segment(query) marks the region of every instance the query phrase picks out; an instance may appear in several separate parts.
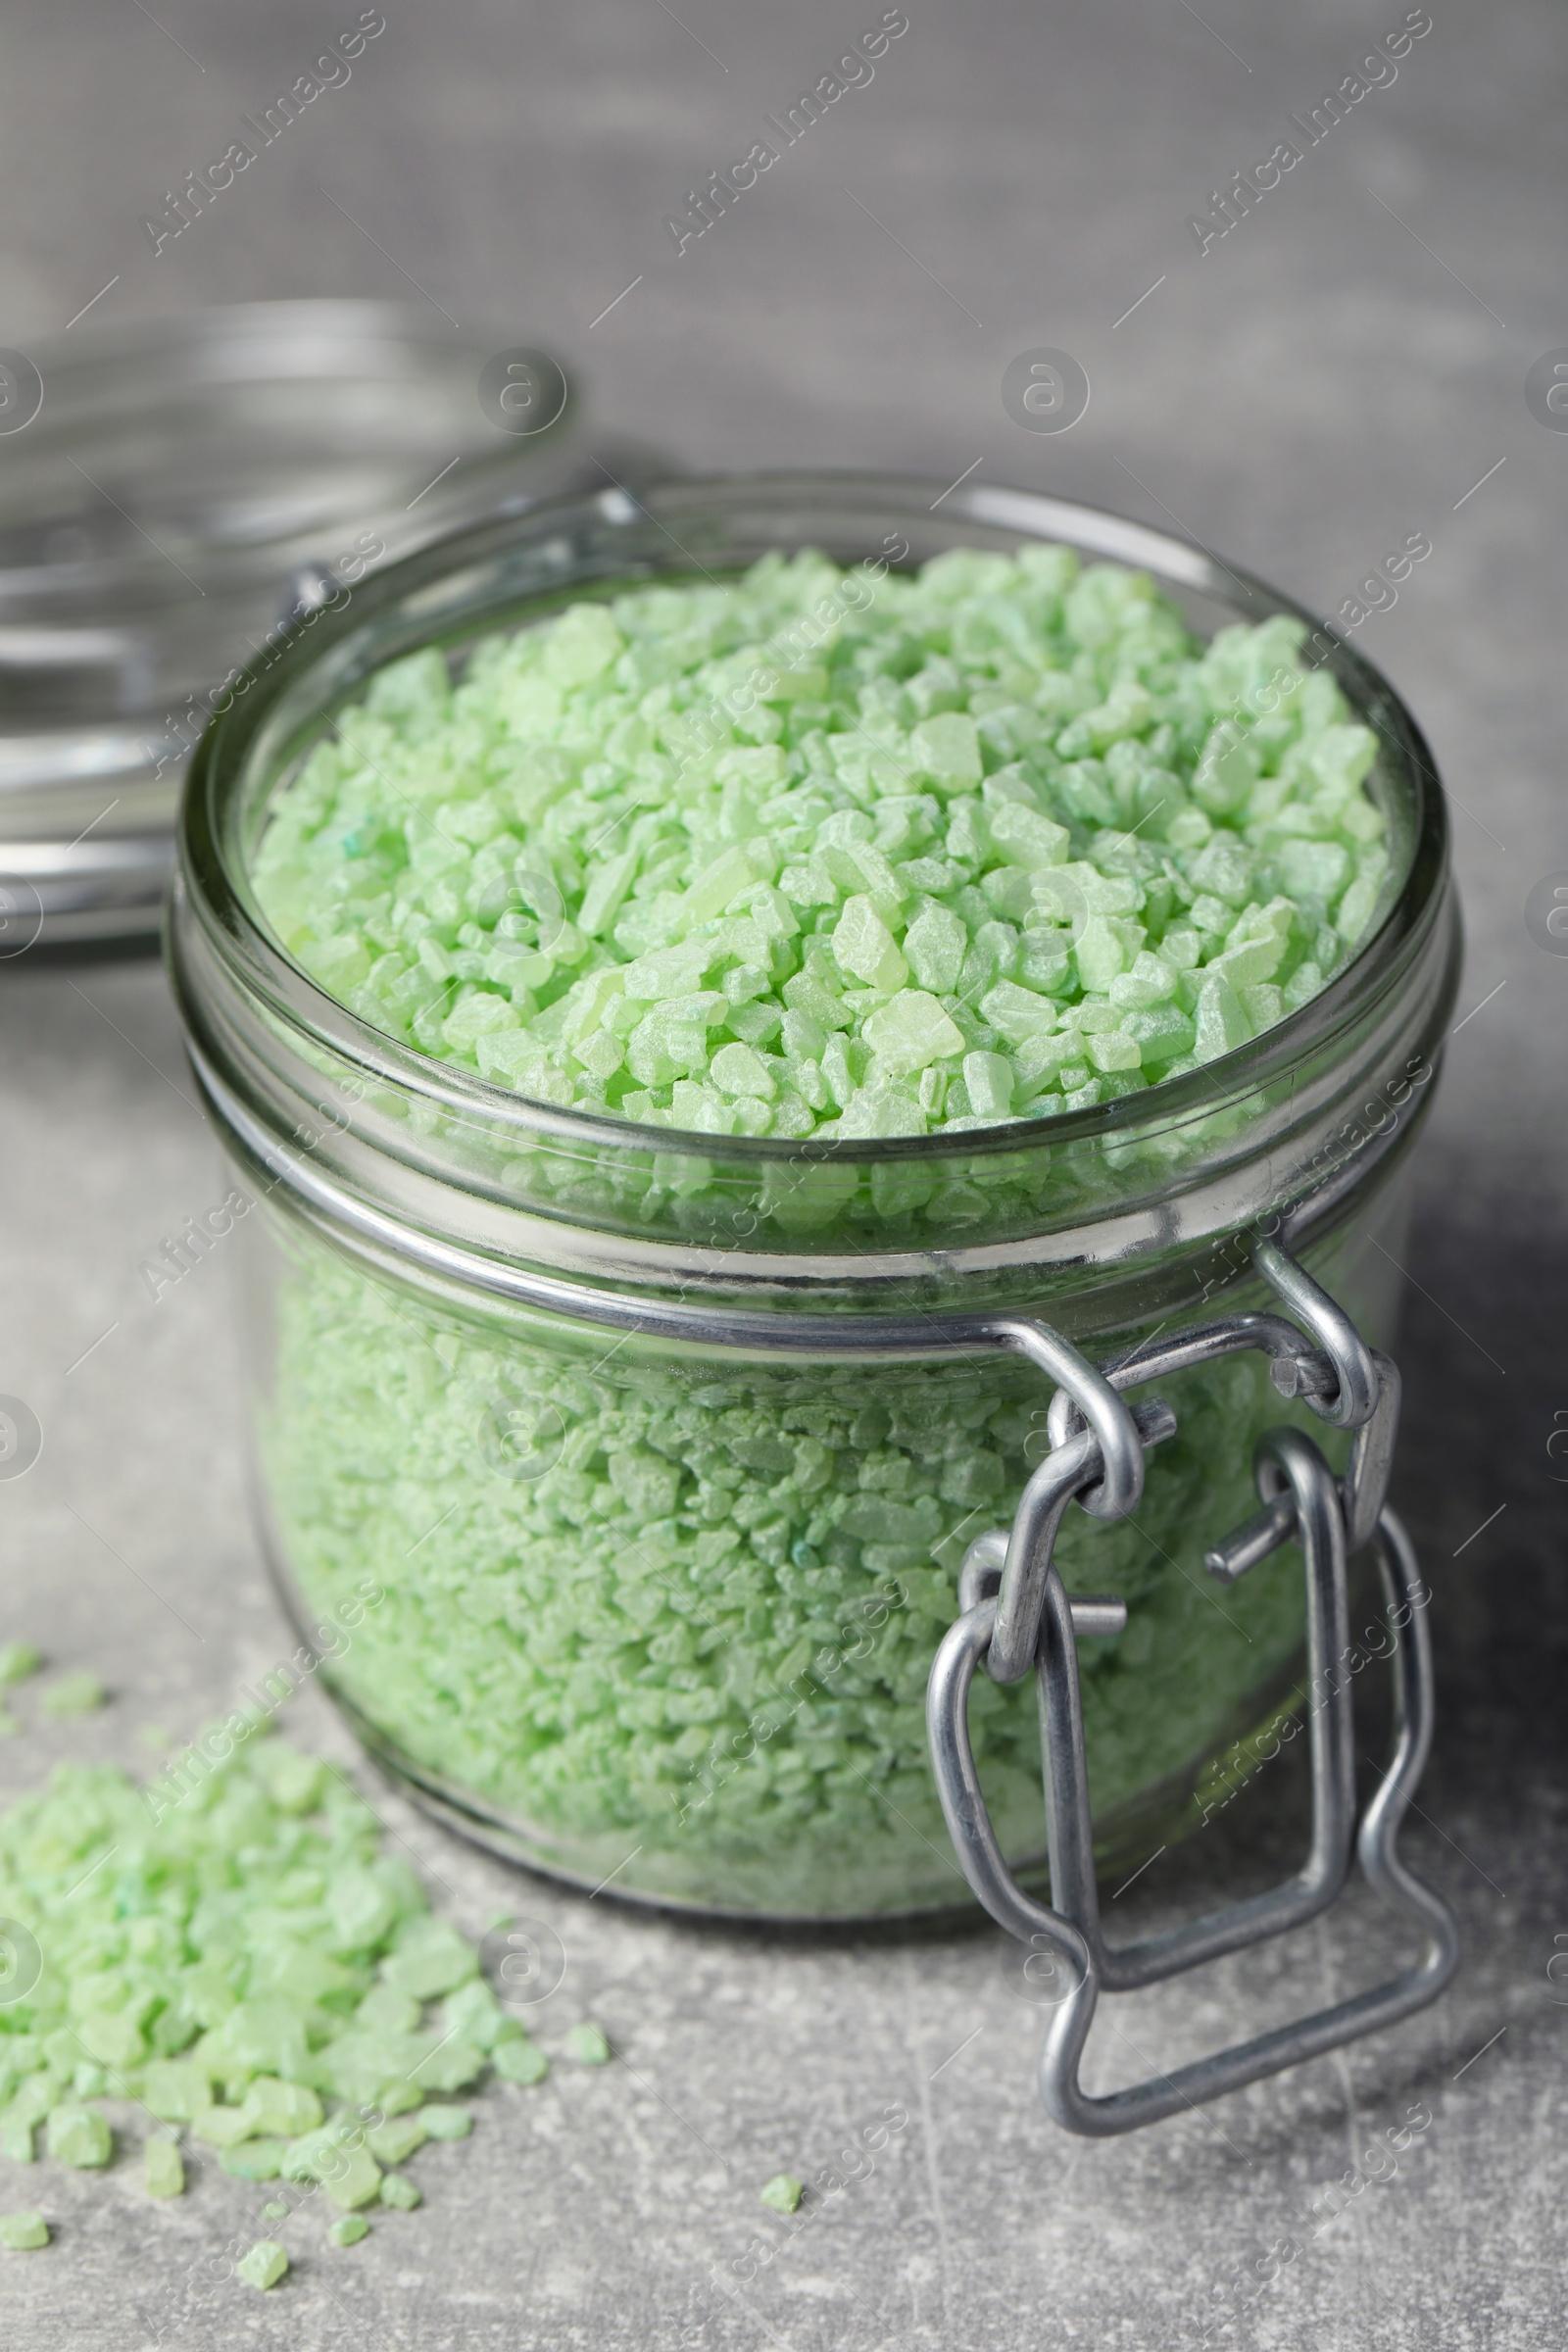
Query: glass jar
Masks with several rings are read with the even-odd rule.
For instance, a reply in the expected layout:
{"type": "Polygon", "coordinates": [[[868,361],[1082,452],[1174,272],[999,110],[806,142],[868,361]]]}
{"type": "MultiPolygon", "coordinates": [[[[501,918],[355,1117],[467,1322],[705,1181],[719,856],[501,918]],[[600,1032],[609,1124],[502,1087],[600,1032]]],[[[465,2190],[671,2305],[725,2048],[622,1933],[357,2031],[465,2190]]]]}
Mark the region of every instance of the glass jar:
{"type": "MultiPolygon", "coordinates": [[[[1310,645],[1381,744],[1369,788],[1390,819],[1386,897],[1353,959],[1315,1001],[1224,1058],[1109,1104],[956,1136],[807,1144],[678,1134],[531,1102],[394,1042],[318,989],[270,935],[248,870],[271,802],[374,669],[425,644],[448,652],[635,580],[735,573],[771,548],[912,565],[948,549],[1052,541],[1148,570],[1200,632],[1298,609],[1193,548],[1126,520],[1033,494],[969,489],[933,506],[924,481],[785,474],[564,501],[444,540],[371,578],[345,612],[322,614],[208,729],[187,783],[168,949],[193,1064],[237,1174],[225,1220],[242,1234],[257,1485],[266,1544],[284,1602],[366,1747],[422,1802],[498,1850],[565,1880],[670,1906],[796,1920],[927,1913],[967,1900],[926,1764],[923,1691],[972,1537],[1006,1520],[1047,1445],[1045,1375],[995,1347],[937,1347],[987,1314],[1035,1314],[1099,1360],[1153,1331],[1264,1299],[1246,1238],[1276,1211],[1314,1197],[1303,1261],[1379,1346],[1392,1336],[1409,1145],[1430,1100],[1459,959],[1442,794],[1422,740],[1392,689],[1351,651],[1320,633],[1310,645]],[[870,1316],[896,1337],[846,1361],[843,1333],[870,1316]]],[[[1102,1853],[1130,1861],[1199,1820],[1193,1792],[1244,1734],[1291,1702],[1303,1635],[1299,1573],[1279,1557],[1222,1593],[1202,1572],[1203,1547],[1254,1509],[1251,1451],[1261,1430],[1291,1416],[1252,1354],[1162,1382],[1179,1434],[1151,1457],[1141,1507],[1120,1525],[1070,1514],[1056,1555],[1069,1590],[1116,1592],[1130,1607],[1123,1636],[1083,1645],[1084,1717],[1102,1853]]],[[[1018,1876],[1039,1868],[1044,1842],[1038,1722],[1026,1688],[977,1685],[972,1729],[990,1814],[1018,1876]]]]}

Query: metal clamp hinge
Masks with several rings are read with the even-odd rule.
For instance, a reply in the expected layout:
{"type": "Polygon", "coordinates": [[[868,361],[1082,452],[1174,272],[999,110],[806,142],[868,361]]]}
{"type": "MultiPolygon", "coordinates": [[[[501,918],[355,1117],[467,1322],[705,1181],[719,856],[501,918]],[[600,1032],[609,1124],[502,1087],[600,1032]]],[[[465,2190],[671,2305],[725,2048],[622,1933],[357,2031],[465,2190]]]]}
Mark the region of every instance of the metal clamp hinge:
{"type": "Polygon", "coordinates": [[[1051,1451],[1027,1484],[1010,1531],[992,1531],[970,1545],[959,1585],[963,1613],[943,1641],[929,1677],[927,1715],[934,1774],[958,1859],[976,1895],[1004,1929],[1050,1958],[1066,1989],[1056,2006],[1038,2063],[1042,2098],[1056,2123],[1083,2135],[1109,2135],[1151,2124],[1394,2023],[1434,2000],[1457,1966],[1457,1930],[1446,1905],[1400,1861],[1396,1838],[1431,1748],[1433,1682],[1424,1590],[1409,1539],[1385,1500],[1399,1407],[1399,1375],[1295,1260],[1271,1243],[1256,1245],[1257,1266],[1305,1330],[1274,1314],[1235,1314],[1141,1348],[1116,1363],[1063,1382],[1050,1409],[1051,1451]],[[1207,1552],[1209,1572],[1232,1583],[1287,1542],[1299,1544],[1304,1565],[1309,1681],[1307,1739],[1312,1796],[1312,1835],[1303,1866],[1275,1889],[1128,1946],[1109,1947],[1102,1934],[1088,1792],[1076,1639],[1119,1633],[1127,1617],[1120,1601],[1069,1597],[1052,1561],[1055,1538],[1070,1499],[1112,1519],[1133,1505],[1107,1509],[1100,1428],[1089,1426],[1075,1400],[1112,1389],[1140,1453],[1175,1433],[1175,1414],[1158,1398],[1128,1410],[1119,1392],[1245,1348],[1269,1353],[1277,1386],[1356,1438],[1343,1482],[1308,1436],[1284,1427],[1263,1436],[1254,1464],[1263,1510],[1207,1552]],[[1344,1888],[1353,1849],[1364,1876],[1382,1898],[1418,1920],[1427,1936],[1421,1957],[1387,1984],[1126,2090],[1091,2097],[1079,2084],[1079,2066],[1101,1993],[1136,1989],[1281,1934],[1321,1914],[1344,1888]],[[1041,1691],[1052,1905],[1028,1895],[1008,1871],[984,1803],[968,1730],[968,1692],[982,1660],[995,1679],[1014,1682],[1036,1668],[1041,1691]],[[1347,1583],[1348,1560],[1370,1542],[1378,1564],[1391,1631],[1395,1727],[1390,1760],[1356,1824],[1347,1583]]]}

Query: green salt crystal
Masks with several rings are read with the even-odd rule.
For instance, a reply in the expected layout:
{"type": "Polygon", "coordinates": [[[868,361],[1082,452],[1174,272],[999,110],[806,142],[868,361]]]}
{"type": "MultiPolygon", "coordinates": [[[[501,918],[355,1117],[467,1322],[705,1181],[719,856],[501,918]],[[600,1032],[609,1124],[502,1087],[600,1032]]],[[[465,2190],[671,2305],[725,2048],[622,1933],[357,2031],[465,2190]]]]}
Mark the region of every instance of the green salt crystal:
{"type": "Polygon", "coordinates": [[[145,2068],[142,2096],[145,2105],[163,2122],[187,2123],[212,2107],[211,2082],[204,2069],[189,2061],[176,2059],[150,2060],[145,2068]]]}
{"type": "Polygon", "coordinates": [[[106,1694],[97,1677],[86,1671],[78,1671],[62,1677],[42,1692],[41,1704],[47,1712],[59,1716],[95,1712],[105,1704],[106,1694]]]}
{"type": "Polygon", "coordinates": [[[549,2071],[549,2059],[531,2040],[524,2037],[508,2039],[498,2043],[492,2053],[492,2064],[496,2073],[502,2080],[524,2085],[530,2085],[543,2080],[549,2071]]]}
{"type": "Polygon", "coordinates": [[[368,2233],[369,2224],[361,2213],[351,2213],[343,2216],[329,2226],[327,2235],[329,2242],[338,2247],[347,2247],[359,2242],[368,2233]]]}
{"type": "Polygon", "coordinates": [[[428,2137],[435,2140],[448,2141],[464,2138],[471,2132],[473,2119],[470,2111],[459,2106],[443,2104],[426,2104],[419,2111],[418,2118],[428,2137]]]}
{"type": "Polygon", "coordinates": [[[395,1990],[422,2001],[450,1991],[477,1973],[478,1961],[472,1949],[448,1925],[427,1916],[411,1921],[400,1931],[394,1952],[380,1964],[383,1979],[395,1990]]]}
{"type": "Polygon", "coordinates": [[[56,2093],[49,2077],[43,2073],[33,2073],[20,2084],[7,2110],[7,2120],[29,2127],[43,2122],[56,2102],[56,2093]]]}
{"type": "Polygon", "coordinates": [[[288,2144],[279,2138],[258,2138],[224,2148],[220,2157],[220,2169],[235,2178],[255,2181],[277,2179],[288,2144]]]}
{"type": "Polygon", "coordinates": [[[144,2147],[144,2177],[147,2192],[154,2197],[177,2196],[183,2192],[185,2185],[184,2164],[177,2141],[172,2136],[159,2133],[149,2137],[144,2147]]]}
{"type": "Polygon", "coordinates": [[[203,2059],[231,2074],[248,2078],[256,2073],[292,2079],[304,2073],[307,2055],[306,2026],[300,2010],[289,2000],[266,1996],[242,2000],[226,2015],[202,2046],[203,2059]]]}
{"type": "Polygon", "coordinates": [[[959,1054],[964,1044],[963,1034],[932,994],[916,990],[905,990],[866,1019],[864,1036],[879,1059],[896,1077],[923,1069],[930,1063],[959,1054]]]}
{"type": "Polygon", "coordinates": [[[612,2057],[611,2047],[603,2031],[596,2023],[584,2022],[570,2028],[564,2037],[567,2054],[580,2063],[592,2066],[606,2065],[612,2057]]]}
{"type": "Polygon", "coordinates": [[[288,2204],[279,2200],[271,2200],[263,2207],[264,2218],[274,2221],[289,2219],[291,2209],[288,2204]]]}
{"type": "MultiPolygon", "coordinates": [[[[368,2030],[400,2034],[411,2034],[418,2030],[422,2014],[422,2002],[383,1982],[372,1986],[362,1999],[356,2012],[356,2024],[368,2030]]],[[[447,2005],[448,2021],[452,2022],[450,2001],[447,2005]]]]}
{"type": "Polygon", "coordinates": [[[335,2119],[288,2146],[282,2153],[280,2169],[284,2177],[296,2180],[317,2180],[323,2186],[330,2201],[342,2209],[352,2209],[370,2201],[378,2192],[381,2171],[366,2144],[363,2129],[347,2118],[335,2119]]]}
{"type": "Polygon", "coordinates": [[[481,1979],[473,1979],[446,1997],[442,2005],[442,2032],[457,2034],[474,2047],[489,2049],[513,2028],[513,2022],[503,2015],[488,1984],[481,1979]]]}
{"type": "Polygon", "coordinates": [[[1245,1043],[1250,1033],[1247,1017],[1231,986],[1222,975],[1204,980],[1199,993],[1195,1013],[1196,1040],[1193,1050],[1200,1063],[1209,1061],[1245,1043]]]}
{"type": "Polygon", "coordinates": [[[113,2140],[108,2121],[98,2109],[64,2102],[50,2110],[46,2132],[47,2152],[52,2159],[79,2169],[94,2169],[108,2164],[113,2152],[113,2140]]]}
{"type": "Polygon", "coordinates": [[[351,2210],[372,2201],[378,2192],[381,2177],[380,2169],[367,2149],[345,2150],[342,2168],[330,2170],[322,2184],[329,2200],[343,2210],[351,2210]]]}
{"type": "Polygon", "coordinates": [[[249,2084],[241,2108],[254,2132],[292,2139],[318,2127],[322,2119],[321,2103],[316,2092],[307,2085],[260,2076],[249,2084]]]}
{"type": "Polygon", "coordinates": [[[401,2165],[422,2144],[427,2134],[421,2114],[388,2121],[367,2131],[367,2144],[378,2163],[387,2168],[401,2165]]]}
{"type": "Polygon", "coordinates": [[[782,2173],[769,2180],[760,2192],[760,2201],[771,2209],[782,2214],[792,2215],[799,2209],[803,2194],[803,2183],[796,2178],[782,2173]]]}
{"type": "Polygon", "coordinates": [[[236,2275],[247,2283],[260,2289],[269,2289],[280,2281],[289,2270],[288,2256],[282,2246],[275,2241],[265,2239],[256,2243],[235,2265],[236,2275]]]}
{"type": "Polygon", "coordinates": [[[422,2193],[416,2183],[399,2174],[388,2174],[381,2180],[379,2191],[380,2201],[386,2206],[405,2211],[412,2211],[422,2203],[422,2193]]]}
{"type": "Polygon", "coordinates": [[[425,2095],[425,2090],[410,2079],[391,2082],[383,2082],[377,2093],[377,2102],[385,2115],[394,2116],[410,2112],[419,2107],[425,2095]]]}
{"type": "Polygon", "coordinates": [[[50,2229],[42,2214],[34,2210],[23,2210],[0,2215],[0,2246],[8,2250],[32,2250],[47,2246],[50,2241],[50,2229]]]}
{"type": "Polygon", "coordinates": [[[9,2116],[0,2120],[0,2153],[13,2162],[28,2164],[34,2161],[33,2132],[34,2126],[19,2117],[9,2116]]]}
{"type": "Polygon", "coordinates": [[[0,1687],[8,1686],[28,1678],[39,1671],[44,1661],[42,1654],[35,1646],[24,1642],[14,1641],[0,1644],[0,1687]]]}
{"type": "Polygon", "coordinates": [[[414,2070],[413,2080],[421,2093],[451,2091],[466,2088],[482,2074],[485,2063],[485,2052],[458,2036],[438,2042],[414,2070]]]}
{"type": "Polygon", "coordinates": [[[869,896],[858,893],[849,898],[832,936],[833,953],[840,970],[885,992],[902,988],[908,967],[869,896]]]}
{"type": "Polygon", "coordinates": [[[233,2149],[253,2135],[258,2128],[243,2107],[209,2105],[199,2111],[191,2120],[192,2137],[220,2149],[233,2149]]]}

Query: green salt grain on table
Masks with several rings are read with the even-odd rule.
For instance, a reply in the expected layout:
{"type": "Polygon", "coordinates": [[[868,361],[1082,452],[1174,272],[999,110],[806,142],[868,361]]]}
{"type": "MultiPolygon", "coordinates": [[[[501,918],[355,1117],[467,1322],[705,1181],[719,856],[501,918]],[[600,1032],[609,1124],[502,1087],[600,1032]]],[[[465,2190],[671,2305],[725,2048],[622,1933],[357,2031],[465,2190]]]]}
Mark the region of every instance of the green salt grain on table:
{"type": "Polygon", "coordinates": [[[190,2124],[193,2137],[220,2150],[231,2151],[252,2136],[258,2128],[244,2108],[210,2104],[194,2116],[190,2124]]]}
{"type": "Polygon", "coordinates": [[[241,2110],[254,2132],[292,2139],[318,2127],[323,2119],[320,2099],[309,2085],[260,2077],[247,2087],[241,2110]]]}
{"type": "Polygon", "coordinates": [[[99,2110],[72,2103],[63,2103],[50,2110],[46,2131],[46,2145],[49,2158],[78,2169],[95,2169],[109,2164],[113,2151],[113,2137],[107,2121],[99,2110]]]}
{"type": "Polygon", "coordinates": [[[418,2118],[430,2140],[449,2141],[462,2139],[471,2133],[473,2119],[470,2110],[454,2105],[428,2104],[419,2110],[418,2118]]]}
{"type": "Polygon", "coordinates": [[[43,1690],[41,1704],[47,1712],[59,1716],[89,1713],[99,1709],[106,1703],[106,1695],[98,1677],[83,1671],[66,1675],[43,1690]]]}
{"type": "Polygon", "coordinates": [[[32,1644],[20,1641],[0,1643],[0,1687],[6,1687],[30,1677],[39,1671],[44,1661],[41,1652],[32,1644]]]}
{"type": "MultiPolygon", "coordinates": [[[[103,2082],[224,2154],[225,2168],[247,2178],[271,2177],[286,2154],[291,2178],[322,2179],[339,2205],[368,2202],[382,2178],[354,2110],[364,2039],[354,2011],[376,1998],[378,1964],[397,1950],[433,1948],[413,1932],[431,1917],[419,1883],[402,1859],[382,1852],[377,1821],[345,1782],[260,1734],[215,1769],[156,1776],[144,1791],[116,1766],[60,1764],[46,1786],[0,1811],[0,1915],[20,1922],[47,1955],[48,1966],[24,2001],[0,2006],[0,2147],[13,2161],[30,2161],[34,2129],[46,2123],[48,2156],[76,2167],[100,2168],[113,2153],[109,2123],[84,2092],[103,2082]],[[347,2116],[322,2125],[323,2097],[347,2102],[347,2116]],[[322,2148],[322,2131],[359,2144],[322,2148]]],[[[422,2102],[408,2069],[428,2061],[440,2035],[381,2032],[372,2072],[388,2076],[385,2112],[422,2102]]],[[[178,2194],[184,2165],[172,2135],[148,2140],[144,2158],[150,2193],[178,2194]]],[[[464,2042],[453,2063],[466,2080],[484,2065],[483,2053],[464,2042]]],[[[457,1975],[456,1939],[442,1931],[443,1976],[457,1975]]],[[[382,1988],[406,2022],[410,1997],[382,1988]]]]}
{"type": "Polygon", "coordinates": [[[374,2199],[379,2189],[381,2170],[366,2143],[363,2128],[351,2114],[347,2112],[283,2150],[280,2171],[291,2180],[317,2180],[339,2210],[352,2210],[374,2199]]]}
{"type": "Polygon", "coordinates": [[[398,1039],[534,1099],[699,1132],[790,1138],[915,1136],[1083,1107],[1232,1051],[1322,988],[1364,933],[1386,875],[1385,818],[1362,788],[1377,749],[1326,671],[1300,668],[1301,624],[1282,616],[1199,643],[1144,574],[1033,546],[1014,558],[954,550],[907,576],[841,572],[820,555],[769,556],[728,583],[644,586],[476,647],[456,683],[432,650],[386,668],[276,803],[254,867],[263,906],[286,949],[350,1008],[398,1039]],[[1102,1014],[1117,1039],[1075,1088],[1023,1048],[1045,1035],[1079,1036],[1102,1014]],[[813,608],[838,612],[809,660],[782,649],[813,608]],[[1167,1002],[1182,1022],[1150,1032],[1129,1016],[1167,1002]],[[1206,967],[1227,979],[1224,996],[1202,993],[1206,967]]]}
{"type": "Polygon", "coordinates": [[[247,2283],[260,2289],[269,2289],[280,2281],[289,2270],[288,2256],[282,2246],[275,2241],[264,2239],[255,2244],[235,2265],[236,2275],[247,2283]]]}
{"type": "Polygon", "coordinates": [[[760,2201],[771,2209],[782,2214],[793,2215],[799,2208],[804,2191],[802,2181],[786,2174],[780,2174],[771,2178],[760,2192],[760,2201]]]}
{"type": "Polygon", "coordinates": [[[451,1991],[476,1975],[478,1964],[474,1951],[447,1924],[428,1917],[410,1920],[400,1932],[394,1951],[380,1964],[384,1982],[396,1991],[421,2001],[451,1991]]]}
{"type": "Polygon", "coordinates": [[[289,2219],[291,2209],[286,2203],[274,2199],[263,2207],[264,2218],[273,2221],[289,2219]]]}
{"type": "Polygon", "coordinates": [[[567,2054],[579,2063],[591,2066],[600,2066],[611,2062],[612,2052],[607,2038],[599,2025],[585,2021],[569,2029],[564,2038],[564,2044],[567,2054]]]}
{"type": "Polygon", "coordinates": [[[328,2227],[327,2235],[329,2242],[338,2247],[347,2247],[358,2243],[368,2233],[369,2224],[362,2214],[352,2213],[343,2216],[328,2227]]]}
{"type": "Polygon", "coordinates": [[[492,2065],[499,2079],[526,2086],[542,2081],[549,2074],[549,2061],[544,2052],[526,2037],[509,2039],[497,2044],[492,2054],[492,2065]]]}
{"type": "Polygon", "coordinates": [[[383,2123],[367,2131],[367,2143],[373,2157],[384,2167],[391,2168],[402,2164],[423,2143],[427,2135],[425,2125],[419,2116],[412,2115],[383,2123]]]}
{"type": "Polygon", "coordinates": [[[144,2153],[144,2175],[147,2193],[158,2198],[182,2195],[185,2185],[184,2164],[177,2141],[171,2136],[156,2133],[146,2141],[144,2153]]]}
{"type": "Polygon", "coordinates": [[[234,2178],[254,2181],[270,2180],[279,2177],[287,2145],[282,2139],[252,2139],[223,2149],[220,2157],[220,2168],[234,2178]]]}
{"type": "Polygon", "coordinates": [[[0,2246],[8,2250],[32,2250],[47,2246],[50,2241],[50,2229],[42,2214],[33,2209],[0,2215],[0,2246]]]}
{"type": "Polygon", "coordinates": [[[211,2079],[204,2069],[187,2060],[153,2060],[146,2065],[141,2095],[145,2104],[161,2121],[187,2124],[213,2107],[211,2079]]]}
{"type": "Polygon", "coordinates": [[[391,2208],[404,2211],[413,2211],[422,2203],[422,2193],[416,2184],[402,2175],[390,2173],[380,2181],[379,2195],[381,2203],[391,2208]]]}

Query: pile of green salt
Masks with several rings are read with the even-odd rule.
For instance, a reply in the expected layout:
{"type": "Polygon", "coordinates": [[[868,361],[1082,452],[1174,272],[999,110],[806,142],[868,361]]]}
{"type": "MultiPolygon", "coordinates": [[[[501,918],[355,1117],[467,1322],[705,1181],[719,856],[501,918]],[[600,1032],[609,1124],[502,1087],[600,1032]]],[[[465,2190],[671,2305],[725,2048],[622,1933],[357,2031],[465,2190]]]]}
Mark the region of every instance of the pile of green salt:
{"type": "MultiPolygon", "coordinates": [[[[549,2062],[492,1997],[470,1945],[431,1912],[413,1870],[383,1850],[376,1817],[333,1768],[259,1732],[171,1801],[166,1789],[142,1791],[115,1766],[67,1765],[0,1817],[0,1911],[9,1960],[0,2019],[0,2156],[96,2170],[113,2161],[117,2136],[104,2102],[130,2101],[155,2127],[144,2138],[146,2191],[177,2196],[186,2179],[178,2132],[237,2179],[318,2184],[333,2211],[417,2205],[419,2190],[397,2170],[427,2140],[466,2136],[471,2119],[449,2099],[492,2070],[513,2082],[538,2082],[549,2062]]],[[[254,2284],[280,2275],[265,2246],[257,2250],[254,2284]]],[[[598,2037],[568,2055],[598,2057],[600,2030],[579,2024],[572,2034],[598,2037]]]]}

